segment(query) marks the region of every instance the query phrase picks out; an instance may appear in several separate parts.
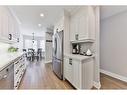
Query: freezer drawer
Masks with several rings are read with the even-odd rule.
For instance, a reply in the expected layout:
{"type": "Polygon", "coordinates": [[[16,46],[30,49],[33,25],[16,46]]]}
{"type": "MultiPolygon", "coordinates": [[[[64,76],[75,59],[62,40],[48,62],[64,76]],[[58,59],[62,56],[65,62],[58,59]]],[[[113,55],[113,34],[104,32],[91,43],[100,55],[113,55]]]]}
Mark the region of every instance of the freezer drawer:
{"type": "Polygon", "coordinates": [[[62,61],[55,58],[53,58],[53,72],[61,79],[63,79],[63,62],[62,61]]]}

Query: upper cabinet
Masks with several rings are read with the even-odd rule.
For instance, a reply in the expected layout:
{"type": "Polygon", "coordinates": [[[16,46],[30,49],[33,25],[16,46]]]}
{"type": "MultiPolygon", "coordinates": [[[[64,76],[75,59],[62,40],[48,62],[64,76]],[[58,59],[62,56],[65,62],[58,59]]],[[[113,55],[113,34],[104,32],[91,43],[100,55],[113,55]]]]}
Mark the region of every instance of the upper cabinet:
{"type": "Polygon", "coordinates": [[[12,14],[11,13],[9,9],[5,7],[0,7],[0,41],[10,43],[18,42],[17,41],[19,38],[19,33],[18,24],[16,20],[12,14]]]}
{"type": "Polygon", "coordinates": [[[64,30],[64,16],[58,20],[54,27],[54,34],[56,31],[60,32],[58,31],[64,30]]]}
{"type": "Polygon", "coordinates": [[[72,14],[71,13],[70,20],[70,41],[73,42],[81,42],[90,41],[94,41],[95,39],[95,18],[94,11],[94,7],[88,6],[90,7],[82,7],[77,10],[77,11],[72,14]]]}
{"type": "Polygon", "coordinates": [[[5,39],[8,38],[8,32],[9,34],[8,27],[8,21],[9,17],[8,19],[8,13],[5,8],[1,7],[0,8],[0,13],[1,19],[0,17],[1,21],[0,19],[1,25],[1,32],[0,30],[1,34],[1,37],[5,39]]]}

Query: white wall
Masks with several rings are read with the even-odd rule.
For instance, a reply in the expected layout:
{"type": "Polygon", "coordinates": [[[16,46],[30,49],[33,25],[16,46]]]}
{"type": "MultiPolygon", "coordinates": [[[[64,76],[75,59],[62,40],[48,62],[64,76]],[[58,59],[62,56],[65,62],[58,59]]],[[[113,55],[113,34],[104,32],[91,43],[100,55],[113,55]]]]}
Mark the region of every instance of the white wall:
{"type": "MultiPolygon", "coordinates": [[[[127,11],[125,11],[118,14],[111,16],[108,18],[101,20],[101,69],[105,70],[109,72],[114,73],[127,78],[127,11]]],[[[110,7],[111,9],[114,7],[110,7]]],[[[117,11],[117,8],[116,9],[117,11]]]]}

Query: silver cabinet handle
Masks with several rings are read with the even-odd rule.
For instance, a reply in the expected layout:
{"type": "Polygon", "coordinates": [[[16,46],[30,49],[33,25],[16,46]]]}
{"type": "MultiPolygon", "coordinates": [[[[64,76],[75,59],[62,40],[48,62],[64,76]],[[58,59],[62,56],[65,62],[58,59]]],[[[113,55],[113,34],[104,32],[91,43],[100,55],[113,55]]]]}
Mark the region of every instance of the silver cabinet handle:
{"type": "Polygon", "coordinates": [[[15,74],[18,74],[19,70],[17,70],[15,74]]]}
{"type": "Polygon", "coordinates": [[[16,62],[15,65],[19,63],[20,62],[16,62]]]}
{"type": "Polygon", "coordinates": [[[69,64],[72,65],[72,59],[70,57],[69,62],[69,64]]]}

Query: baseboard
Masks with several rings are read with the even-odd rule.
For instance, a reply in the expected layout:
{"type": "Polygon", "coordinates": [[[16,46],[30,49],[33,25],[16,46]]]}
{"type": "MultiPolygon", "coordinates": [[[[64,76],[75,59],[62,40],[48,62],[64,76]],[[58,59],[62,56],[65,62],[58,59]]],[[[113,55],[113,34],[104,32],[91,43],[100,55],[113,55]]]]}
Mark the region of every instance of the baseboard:
{"type": "Polygon", "coordinates": [[[127,77],[122,76],[118,74],[117,74],[104,70],[101,69],[100,72],[110,76],[114,78],[118,79],[122,81],[127,82],[127,77]]]}
{"type": "Polygon", "coordinates": [[[49,63],[53,62],[52,61],[52,60],[48,61],[45,61],[46,64],[49,63]]]}
{"type": "Polygon", "coordinates": [[[93,81],[93,86],[98,89],[102,88],[101,87],[101,83],[99,82],[97,82],[93,81]]]}

